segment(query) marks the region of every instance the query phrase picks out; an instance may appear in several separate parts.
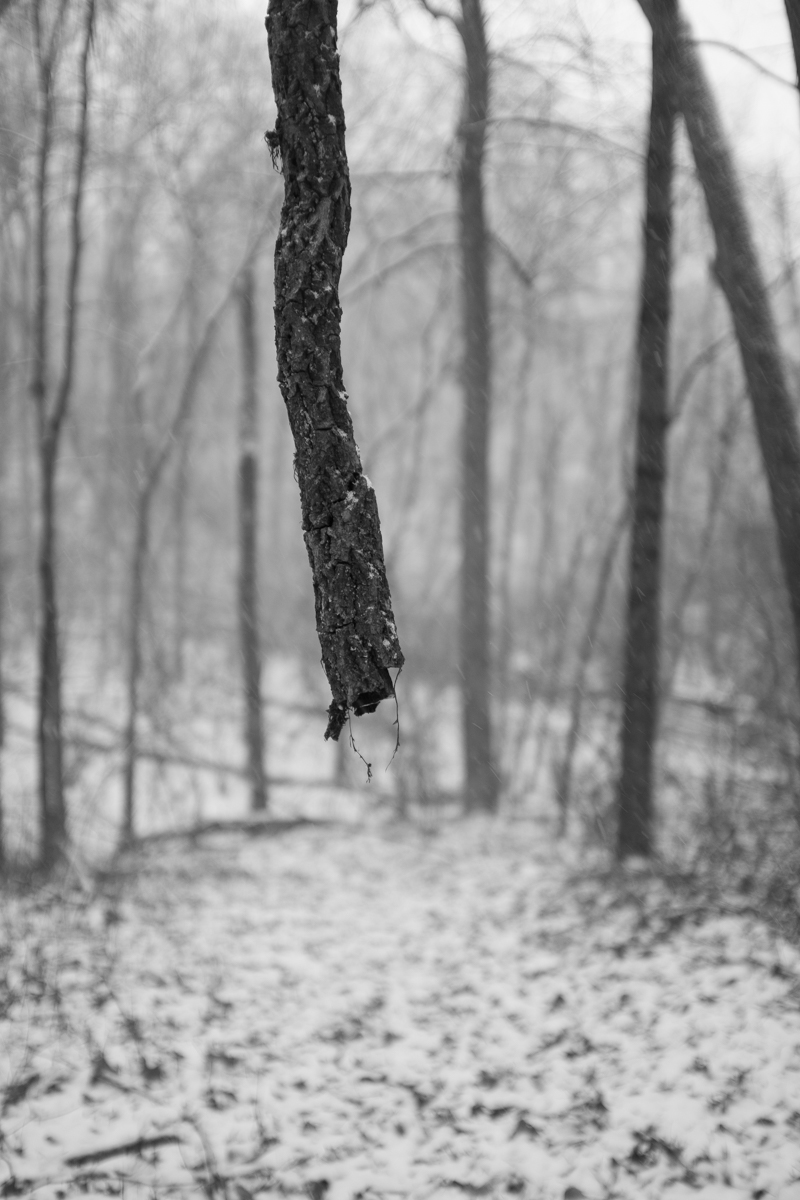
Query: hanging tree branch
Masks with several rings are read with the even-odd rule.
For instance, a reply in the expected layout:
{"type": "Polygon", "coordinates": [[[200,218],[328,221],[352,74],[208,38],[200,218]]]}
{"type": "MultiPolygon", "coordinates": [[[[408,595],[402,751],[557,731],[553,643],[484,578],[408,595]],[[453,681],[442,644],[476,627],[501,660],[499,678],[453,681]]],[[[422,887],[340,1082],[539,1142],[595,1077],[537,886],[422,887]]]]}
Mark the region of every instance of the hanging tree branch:
{"type": "Polygon", "coordinates": [[[341,311],[338,288],[350,221],[350,184],[345,147],[345,127],[337,46],[337,0],[270,0],[266,22],[273,84],[278,112],[275,130],[266,136],[274,161],[281,163],[286,190],[275,254],[275,330],[279,380],[295,443],[295,469],[300,489],[303,531],[312,571],[317,623],[323,664],[333,694],[325,737],[337,739],[350,712],[369,713],[394,691],[389,669],[403,664],[386,577],[375,490],[363,472],[344,389],[340,339],[341,311]]]}

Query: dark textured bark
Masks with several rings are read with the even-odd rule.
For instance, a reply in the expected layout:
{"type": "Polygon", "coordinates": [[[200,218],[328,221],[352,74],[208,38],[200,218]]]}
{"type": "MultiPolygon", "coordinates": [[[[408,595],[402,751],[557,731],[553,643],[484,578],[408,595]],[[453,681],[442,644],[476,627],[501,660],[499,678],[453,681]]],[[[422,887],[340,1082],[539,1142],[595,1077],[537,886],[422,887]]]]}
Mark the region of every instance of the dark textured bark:
{"type": "Polygon", "coordinates": [[[349,712],[369,712],[394,692],[389,668],[401,668],[403,661],[391,607],[375,493],[363,471],[348,409],[341,362],[339,281],[350,221],[350,190],[336,32],[337,0],[271,0],[266,21],[273,85],[278,112],[275,131],[267,136],[274,157],[280,157],[286,190],[275,254],[275,317],[278,376],[295,443],[295,468],[300,490],[303,533],[312,571],[317,623],[323,663],[332,693],[326,737],[338,738],[349,712]]]}
{"type": "Polygon", "coordinates": [[[34,370],[31,388],[37,411],[39,443],[41,526],[38,563],[40,600],[38,715],[40,836],[40,857],[43,867],[53,866],[68,835],[64,794],[62,750],[62,691],[57,580],[57,550],[56,489],[60,439],[72,392],[77,329],[78,287],[82,263],[82,209],[88,142],[89,58],[94,26],[95,0],[87,0],[80,68],[81,86],[74,182],[70,218],[69,256],[65,301],[65,329],[62,364],[57,388],[51,404],[49,392],[48,315],[49,301],[48,243],[49,163],[52,147],[56,58],[66,6],[60,8],[56,26],[46,47],[41,18],[41,3],[37,0],[33,12],[42,106],[42,118],[37,168],[36,307],[34,322],[34,370]]]}
{"type": "Polygon", "coordinates": [[[250,807],[253,812],[267,809],[267,790],[261,681],[262,662],[258,614],[258,544],[257,532],[258,464],[257,345],[255,307],[255,281],[253,267],[248,265],[242,275],[239,291],[240,325],[242,344],[242,398],[240,422],[239,477],[239,619],[245,707],[245,733],[247,753],[247,771],[251,792],[250,807]]]}
{"type": "Polygon", "coordinates": [[[662,0],[652,31],[652,93],[647,161],[643,267],[638,338],[639,392],[636,428],[625,651],[624,655],[621,763],[617,794],[617,854],[620,859],[630,855],[648,855],[652,852],[653,766],[658,715],[659,675],[661,562],[668,414],[668,374],[672,225],[672,195],[676,109],[675,72],[676,59],[675,0],[662,0]]]}
{"type": "MultiPolygon", "coordinates": [[[[736,171],[717,108],[687,23],[679,17],[677,32],[678,54],[677,97],[686,125],[699,179],[704,193],[717,248],[716,274],[730,308],[746,380],[777,529],[779,551],[789,599],[795,644],[795,664],[800,656],[800,439],[776,330],[736,171]]],[[[656,7],[651,0],[638,0],[651,25],[656,7]]]]}
{"type": "Polygon", "coordinates": [[[800,87],[800,0],[785,0],[785,6],[790,30],[796,69],[795,74],[800,87]]]}
{"type": "Polygon", "coordinates": [[[488,281],[488,238],[484,211],[483,168],[487,118],[489,110],[489,58],[481,0],[461,0],[462,16],[458,26],[465,50],[465,88],[463,120],[460,131],[461,152],[458,177],[459,232],[462,278],[463,391],[464,397],[462,436],[460,675],[462,692],[462,721],[466,774],[465,804],[467,811],[493,811],[497,808],[499,780],[494,767],[491,720],[491,660],[490,655],[488,478],[491,377],[491,359],[488,281]]]}

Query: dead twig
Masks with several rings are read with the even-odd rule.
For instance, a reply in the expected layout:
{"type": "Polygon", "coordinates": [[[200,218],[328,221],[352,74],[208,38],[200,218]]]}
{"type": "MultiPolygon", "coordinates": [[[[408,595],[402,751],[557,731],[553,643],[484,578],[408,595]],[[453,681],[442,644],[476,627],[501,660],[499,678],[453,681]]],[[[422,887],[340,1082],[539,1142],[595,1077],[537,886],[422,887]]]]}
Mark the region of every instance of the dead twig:
{"type": "Polygon", "coordinates": [[[140,1154],[143,1150],[170,1144],[182,1144],[182,1139],[175,1133],[154,1135],[147,1137],[142,1137],[133,1141],[100,1148],[70,1157],[65,1160],[65,1164],[70,1167],[80,1167],[122,1155],[133,1154],[140,1154]]]}

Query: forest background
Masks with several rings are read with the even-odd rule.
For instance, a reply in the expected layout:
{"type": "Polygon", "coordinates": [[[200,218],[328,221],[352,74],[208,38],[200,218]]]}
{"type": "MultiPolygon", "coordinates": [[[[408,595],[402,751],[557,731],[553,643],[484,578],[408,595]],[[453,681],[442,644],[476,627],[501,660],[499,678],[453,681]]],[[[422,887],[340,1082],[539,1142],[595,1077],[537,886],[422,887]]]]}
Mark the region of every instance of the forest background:
{"type": "MultiPolygon", "coordinates": [[[[338,743],[323,741],[326,695],[296,489],[300,483],[306,534],[340,551],[374,498],[351,446],[334,521],[308,521],[308,457],[295,459],[277,369],[293,422],[332,445],[348,423],[331,331],[346,198],[332,8],[272,0],[270,43],[278,105],[304,69],[309,100],[291,132],[273,107],[262,11],[248,3],[0,0],[0,1196],[109,1195],[332,1200],[513,1195],[544,1200],[796,1200],[800,1194],[800,799],[797,690],[800,632],[800,287],[796,265],[800,3],[692,2],[683,34],[670,1],[633,3],[488,4],[485,42],[479,0],[444,14],[432,0],[343,6],[338,20],[354,216],[341,284],[344,374],[365,469],[379,498],[394,610],[406,661],[394,705],[347,721],[338,743]],[[327,305],[325,385],[297,409],[273,354],[272,283],[306,347],[327,305]],[[295,185],[305,145],[333,147],[322,201],[295,185]],[[482,477],[488,459],[489,561],[482,562],[482,477]],[[315,29],[315,54],[287,27],[299,11],[315,29]],[[487,438],[463,433],[491,394],[487,438]]],[[[357,600],[368,609],[382,557],[376,550],[357,600]]],[[[388,615],[379,645],[400,662],[388,615]]]]}
{"type": "MultiPolygon", "coordinates": [[[[68,6],[54,84],[47,257],[53,342],[66,344],[74,311],[74,366],[58,476],[59,571],[65,700],[65,766],[71,827],[86,850],[114,846],[125,823],[125,773],[137,762],[136,824],[140,833],[246,811],[237,597],[237,485],[244,383],[240,272],[253,262],[259,414],[259,610],[265,665],[267,758],[272,813],[297,813],[297,781],[351,785],[365,779],[358,757],[317,741],[324,698],[286,418],[274,378],[271,253],[282,189],[262,137],[275,120],[260,9],[172,5],[98,5],[92,34],[80,278],[74,306],[69,301],[71,195],[80,110],[80,15],[68,6]],[[131,661],[136,665],[134,720],[131,725],[131,661]]],[[[494,359],[491,458],[493,689],[502,795],[509,808],[552,813],[572,728],[573,790],[580,836],[606,842],[617,755],[618,692],[625,608],[625,499],[631,467],[644,132],[649,91],[648,26],[633,4],[495,5],[486,12],[492,59],[492,113],[486,173],[494,359]]],[[[340,32],[354,218],[342,282],[345,375],[365,468],[379,496],[388,569],[407,662],[401,685],[403,750],[370,793],[400,807],[457,804],[461,773],[457,710],[459,330],[454,184],[462,63],[455,31],[414,5],[342,9],[340,32]]],[[[792,813],[794,671],[787,611],[769,506],[729,318],[712,269],[713,241],[682,131],[676,192],[675,310],[663,610],[665,695],[659,768],[666,848],[697,847],[698,830],[737,844],[733,816],[769,813],[777,790],[792,813]]],[[[2,200],[2,660],[4,705],[3,792],[6,843],[13,855],[36,853],[35,642],[38,626],[38,468],[31,370],[36,314],[33,268],[40,103],[28,5],[11,5],[3,16],[0,153],[2,200]]],[[[792,380],[797,378],[800,290],[796,276],[797,96],[784,7],[705,3],[688,8],[734,145],[792,380]]],[[[387,763],[395,743],[390,714],[353,727],[366,759],[387,763]]],[[[352,792],[302,789],[304,812],[352,811],[352,792]]]]}

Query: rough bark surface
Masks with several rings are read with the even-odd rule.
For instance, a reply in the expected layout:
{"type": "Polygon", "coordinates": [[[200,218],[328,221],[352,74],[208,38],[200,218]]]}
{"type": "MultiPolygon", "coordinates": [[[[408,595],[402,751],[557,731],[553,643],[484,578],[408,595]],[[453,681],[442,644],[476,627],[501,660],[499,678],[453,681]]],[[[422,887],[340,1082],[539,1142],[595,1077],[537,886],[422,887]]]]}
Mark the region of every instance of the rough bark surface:
{"type": "MultiPolygon", "coordinates": [[[[774,321],[733,160],[716,105],[688,25],[679,15],[677,20],[678,70],[676,84],[679,108],[684,117],[698,176],[705,196],[717,248],[716,273],[730,309],[749,392],[758,440],[777,529],[779,550],[789,598],[795,641],[795,664],[800,656],[800,439],[774,321]]],[[[652,26],[657,6],[651,0],[638,0],[652,26]]]]}
{"type": "Polygon", "coordinates": [[[258,613],[258,541],[257,534],[258,464],[257,343],[255,305],[255,279],[252,265],[248,264],[242,274],[238,292],[242,351],[242,403],[241,407],[238,492],[239,530],[239,619],[245,706],[245,731],[247,754],[247,771],[251,794],[250,807],[253,812],[267,809],[267,789],[261,685],[262,662],[258,613]]]}
{"type": "Polygon", "coordinates": [[[347,405],[341,361],[338,285],[350,224],[350,186],[345,147],[345,125],[338,60],[336,0],[270,0],[266,24],[278,118],[268,141],[275,160],[280,159],[286,189],[275,253],[275,318],[278,378],[294,438],[296,474],[300,490],[303,532],[311,566],[322,661],[333,694],[326,736],[337,739],[351,710],[357,714],[372,711],[394,691],[389,669],[403,666],[386,575],[377,505],[373,487],[364,474],[347,405]]]}
{"type": "Polygon", "coordinates": [[[674,0],[663,0],[653,25],[652,50],[652,93],[647,161],[643,265],[638,336],[639,391],[636,428],[623,685],[623,712],[621,732],[621,764],[617,795],[617,857],[652,853],[653,767],[658,715],[660,644],[660,591],[668,413],[668,375],[672,225],[672,196],[676,107],[675,82],[676,53],[674,0]]]}
{"type": "Polygon", "coordinates": [[[458,26],[465,50],[465,89],[458,182],[459,202],[459,235],[462,276],[463,383],[464,399],[462,438],[460,671],[462,683],[462,715],[466,773],[466,811],[493,811],[497,808],[499,780],[494,767],[491,720],[491,680],[489,592],[488,468],[491,382],[491,353],[488,285],[488,238],[484,211],[483,164],[489,103],[489,58],[481,0],[461,0],[462,16],[458,26]]]}

